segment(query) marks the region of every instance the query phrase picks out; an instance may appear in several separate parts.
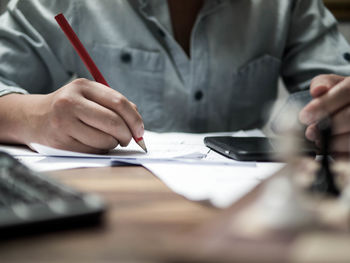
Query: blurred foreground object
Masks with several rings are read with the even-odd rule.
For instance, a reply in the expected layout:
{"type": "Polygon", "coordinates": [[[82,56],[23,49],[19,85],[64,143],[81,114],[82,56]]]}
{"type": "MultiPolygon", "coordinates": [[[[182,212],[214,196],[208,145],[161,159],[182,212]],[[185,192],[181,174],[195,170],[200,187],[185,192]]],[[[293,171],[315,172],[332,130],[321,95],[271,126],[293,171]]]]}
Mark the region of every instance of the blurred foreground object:
{"type": "Polygon", "coordinates": [[[169,248],[166,255],[166,259],[189,262],[284,262],[313,262],[318,263],[327,262],[350,262],[350,223],[350,164],[346,162],[339,162],[334,165],[334,171],[337,175],[336,181],[341,191],[340,198],[311,194],[308,190],[315,178],[316,173],[320,168],[320,163],[312,159],[302,158],[297,165],[292,166],[288,165],[272,177],[258,186],[250,193],[241,199],[214,220],[202,226],[195,231],[184,235],[180,235],[178,241],[169,248]]]}
{"type": "Polygon", "coordinates": [[[105,211],[105,205],[102,199],[93,194],[83,193],[62,184],[54,180],[49,177],[30,169],[12,156],[4,152],[0,152],[0,239],[7,238],[13,238],[18,236],[31,234],[36,235],[42,232],[94,225],[102,222],[102,216],[105,211]]]}
{"type": "Polygon", "coordinates": [[[330,149],[332,134],[332,126],[331,119],[327,117],[320,121],[317,126],[321,136],[321,150],[322,156],[320,169],[317,171],[315,180],[312,184],[310,188],[311,191],[318,194],[323,194],[336,197],[339,196],[340,192],[334,181],[335,174],[331,171],[330,166],[330,149]]]}
{"type": "Polygon", "coordinates": [[[299,155],[297,149],[301,147],[299,138],[304,134],[302,127],[289,119],[288,114],[295,115],[292,108],[283,120],[281,119],[282,132],[280,136],[280,146],[282,158],[286,163],[285,167],[274,175],[259,185],[213,221],[202,226],[194,232],[180,237],[178,241],[168,252],[167,259],[194,262],[335,262],[350,262],[350,162],[334,162],[330,168],[328,154],[331,131],[331,126],[327,119],[318,125],[323,138],[322,150],[323,158],[319,161],[299,155]]]}

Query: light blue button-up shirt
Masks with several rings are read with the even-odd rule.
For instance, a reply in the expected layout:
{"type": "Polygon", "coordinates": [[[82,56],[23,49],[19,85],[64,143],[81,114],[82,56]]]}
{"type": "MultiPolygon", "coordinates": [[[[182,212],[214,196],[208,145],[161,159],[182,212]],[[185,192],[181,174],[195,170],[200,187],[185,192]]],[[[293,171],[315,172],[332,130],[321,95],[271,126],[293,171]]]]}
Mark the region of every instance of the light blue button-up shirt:
{"type": "MultiPolygon", "coordinates": [[[[0,94],[4,95],[12,92],[29,93],[49,93],[61,87],[74,76],[92,79],[87,70],[54,20],[54,16],[61,11],[65,15],[112,88],[116,89],[137,105],[144,120],[146,129],[161,131],[217,131],[247,129],[263,125],[265,120],[264,111],[276,97],[278,77],[282,77],[289,91],[293,93],[307,90],[312,78],[319,74],[332,73],[350,76],[350,65],[344,54],[350,52],[349,45],[338,32],[336,21],[320,0],[207,0],[197,18],[191,36],[190,59],[174,38],[167,2],[163,0],[20,0],[12,0],[0,20],[0,94]]],[[[303,92],[295,97],[305,97],[303,92]]]]}

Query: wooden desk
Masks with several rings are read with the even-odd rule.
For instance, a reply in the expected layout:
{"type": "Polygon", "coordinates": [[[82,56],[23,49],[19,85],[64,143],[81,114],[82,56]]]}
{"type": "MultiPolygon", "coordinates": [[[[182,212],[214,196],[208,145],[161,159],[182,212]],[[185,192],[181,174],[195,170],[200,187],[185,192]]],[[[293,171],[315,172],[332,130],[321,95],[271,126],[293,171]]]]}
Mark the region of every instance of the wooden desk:
{"type": "Polygon", "coordinates": [[[33,262],[37,263],[46,262],[141,262],[163,262],[164,258],[172,258],[178,260],[173,262],[180,262],[185,259],[189,262],[277,262],[319,263],[324,262],[350,262],[350,231],[301,231],[284,235],[279,235],[270,240],[251,241],[244,238],[235,238],[231,228],[232,220],[239,212],[256,197],[262,186],[258,187],[252,192],[229,209],[224,211],[213,208],[200,203],[191,202],[172,192],[160,181],[144,168],[138,167],[116,167],[112,168],[79,169],[62,171],[51,173],[52,176],[67,184],[84,191],[99,193],[110,205],[103,225],[91,228],[69,230],[28,237],[24,237],[0,243],[0,262],[8,263],[17,262],[33,262]]]}
{"type": "Polygon", "coordinates": [[[167,245],[173,236],[187,232],[204,222],[213,218],[219,213],[217,209],[189,201],[169,190],[163,183],[142,167],[114,167],[112,168],[76,169],[51,173],[52,176],[67,184],[81,190],[98,193],[107,201],[109,208],[105,218],[105,222],[102,226],[91,228],[71,230],[54,233],[49,233],[7,241],[0,244],[0,262],[91,262],[156,262],[160,258],[167,245]]]}

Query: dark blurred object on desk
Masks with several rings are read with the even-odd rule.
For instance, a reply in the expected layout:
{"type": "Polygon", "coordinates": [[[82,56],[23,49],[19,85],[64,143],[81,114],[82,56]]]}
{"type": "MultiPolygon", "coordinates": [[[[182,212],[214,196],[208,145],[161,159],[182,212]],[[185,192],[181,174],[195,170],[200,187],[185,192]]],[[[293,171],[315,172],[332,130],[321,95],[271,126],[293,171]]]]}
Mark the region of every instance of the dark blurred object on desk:
{"type": "Polygon", "coordinates": [[[340,195],[340,192],[334,180],[336,175],[331,168],[331,163],[329,155],[330,155],[330,150],[332,134],[332,122],[331,118],[327,117],[318,123],[317,127],[320,132],[321,138],[321,154],[322,152],[321,167],[317,172],[315,176],[316,178],[312,184],[310,188],[311,191],[318,194],[324,194],[336,197],[340,195]]]}
{"type": "Polygon", "coordinates": [[[105,208],[104,202],[98,196],[91,194],[83,194],[52,179],[44,175],[30,169],[8,154],[4,152],[0,152],[0,239],[7,238],[11,238],[24,235],[55,230],[85,226],[101,222],[101,218],[104,212],[105,208]]]}

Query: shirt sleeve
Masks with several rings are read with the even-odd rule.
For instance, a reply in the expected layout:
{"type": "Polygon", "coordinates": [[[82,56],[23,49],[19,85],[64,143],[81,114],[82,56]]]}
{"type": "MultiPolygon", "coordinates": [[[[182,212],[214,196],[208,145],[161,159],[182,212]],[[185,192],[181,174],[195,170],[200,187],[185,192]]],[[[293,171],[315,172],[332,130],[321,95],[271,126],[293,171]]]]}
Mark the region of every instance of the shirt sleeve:
{"type": "Polygon", "coordinates": [[[70,79],[72,75],[69,70],[69,54],[67,54],[67,60],[64,64],[58,52],[60,44],[63,50],[66,44],[60,39],[64,39],[64,35],[60,31],[54,19],[55,13],[66,11],[69,15],[69,4],[65,1],[53,1],[61,3],[55,6],[44,1],[33,0],[29,1],[13,0],[9,4],[5,13],[1,15],[0,20],[0,96],[12,93],[30,93],[45,94],[57,89],[70,79]]]}
{"type": "MultiPolygon", "coordinates": [[[[324,5],[322,0],[294,0],[290,20],[290,24],[286,46],[282,62],[282,70],[281,74],[285,84],[290,94],[285,103],[279,110],[271,124],[272,131],[276,133],[280,133],[280,124],[283,117],[291,108],[301,108],[312,100],[309,90],[310,83],[314,77],[323,74],[336,74],[346,76],[350,76],[350,47],[348,43],[338,30],[338,24],[335,18],[324,5]]],[[[294,121],[298,120],[297,114],[294,121]]]]}
{"type": "Polygon", "coordinates": [[[283,57],[282,76],[288,90],[292,93],[308,89],[311,81],[315,76],[322,74],[334,74],[350,76],[350,49],[349,45],[342,35],[338,32],[337,22],[334,17],[324,5],[322,0],[295,0],[293,4],[290,20],[290,26],[285,51],[283,57]]]}

